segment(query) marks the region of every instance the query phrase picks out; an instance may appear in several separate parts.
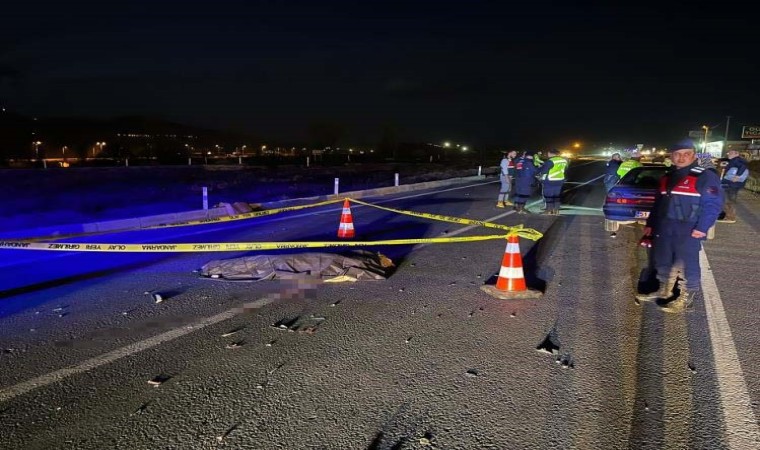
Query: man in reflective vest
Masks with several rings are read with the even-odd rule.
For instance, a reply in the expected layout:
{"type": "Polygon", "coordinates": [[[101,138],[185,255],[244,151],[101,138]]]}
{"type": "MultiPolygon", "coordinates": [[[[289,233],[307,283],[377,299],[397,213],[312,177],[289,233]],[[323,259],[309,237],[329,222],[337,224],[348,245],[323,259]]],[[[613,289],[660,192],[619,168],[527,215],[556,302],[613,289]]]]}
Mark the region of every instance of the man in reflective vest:
{"type": "Polygon", "coordinates": [[[523,155],[515,160],[515,193],[514,197],[515,211],[519,214],[525,214],[529,211],[525,210],[525,205],[532,195],[534,183],[536,182],[535,176],[537,169],[533,163],[533,152],[524,152],[523,155]]]}
{"type": "Polygon", "coordinates": [[[640,161],[641,156],[635,151],[631,156],[631,158],[621,163],[617,170],[617,174],[620,180],[631,170],[638,167],[642,167],[642,163],[640,161]]]}
{"type": "Polygon", "coordinates": [[[660,284],[659,289],[656,293],[637,295],[637,300],[656,300],[658,306],[667,312],[683,311],[690,308],[694,302],[702,298],[699,253],[708,231],[714,224],[722,209],[723,198],[718,175],[711,171],[699,166],[693,143],[685,142],[671,147],[671,158],[675,169],[661,177],[659,191],[656,196],[654,207],[644,230],[645,236],[653,236],[654,264],[660,284]],[[679,296],[674,298],[672,284],[676,279],[675,266],[682,266],[682,282],[679,296]]]}
{"type": "Polygon", "coordinates": [[[548,150],[548,160],[542,164],[539,170],[539,176],[542,181],[542,187],[543,195],[546,205],[545,215],[559,215],[561,191],[565,180],[565,171],[569,162],[560,156],[557,149],[548,150]]]}

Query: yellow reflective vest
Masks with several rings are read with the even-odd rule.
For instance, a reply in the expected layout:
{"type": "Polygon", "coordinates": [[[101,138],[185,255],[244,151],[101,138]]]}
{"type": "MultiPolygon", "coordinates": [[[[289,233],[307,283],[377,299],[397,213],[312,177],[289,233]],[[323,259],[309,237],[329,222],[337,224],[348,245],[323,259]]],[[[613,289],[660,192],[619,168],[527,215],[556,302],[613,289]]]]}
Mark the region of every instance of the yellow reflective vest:
{"type": "Polygon", "coordinates": [[[642,167],[642,163],[634,159],[630,159],[623,162],[619,167],[617,171],[617,175],[621,178],[631,170],[637,167],[642,167]]]}
{"type": "Polygon", "coordinates": [[[568,165],[568,161],[566,159],[559,156],[550,157],[548,161],[552,161],[553,164],[545,176],[544,180],[555,181],[561,181],[565,179],[565,171],[568,165]]]}

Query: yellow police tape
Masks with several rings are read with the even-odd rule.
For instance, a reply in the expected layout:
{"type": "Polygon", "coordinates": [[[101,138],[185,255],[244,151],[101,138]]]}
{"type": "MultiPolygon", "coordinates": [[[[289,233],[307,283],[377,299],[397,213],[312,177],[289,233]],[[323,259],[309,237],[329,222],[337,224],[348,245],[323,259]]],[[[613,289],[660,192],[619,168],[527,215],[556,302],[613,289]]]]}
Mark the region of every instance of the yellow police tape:
{"type": "MultiPolygon", "coordinates": [[[[0,241],[0,249],[99,252],[218,252],[315,248],[402,245],[468,242],[501,239],[516,235],[527,239],[538,240],[544,235],[536,230],[522,227],[523,225],[511,226],[476,220],[383,207],[353,199],[346,199],[359,204],[401,214],[434,220],[506,230],[508,234],[477,236],[407,239],[372,241],[334,241],[312,242],[248,242],[226,243],[191,243],[129,244],[107,243],[79,243],[41,242],[37,239],[14,241],[0,241]]],[[[218,218],[158,225],[148,228],[156,228],[218,223],[264,216],[289,211],[322,206],[342,201],[345,199],[336,199],[308,205],[304,205],[252,212],[218,218]]]]}

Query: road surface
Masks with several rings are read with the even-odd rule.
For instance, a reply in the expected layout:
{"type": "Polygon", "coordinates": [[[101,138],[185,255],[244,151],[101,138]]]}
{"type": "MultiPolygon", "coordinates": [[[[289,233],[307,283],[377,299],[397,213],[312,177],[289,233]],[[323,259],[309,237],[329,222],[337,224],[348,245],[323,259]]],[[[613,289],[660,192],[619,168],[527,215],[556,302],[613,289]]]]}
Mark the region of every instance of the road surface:
{"type": "MultiPolygon", "coordinates": [[[[705,302],[687,315],[662,314],[653,304],[636,305],[632,299],[646,258],[637,244],[641,228],[625,225],[614,239],[603,229],[601,162],[578,162],[572,165],[560,216],[522,215],[494,207],[498,184],[490,182],[366,199],[384,206],[531,227],[545,234],[539,242],[520,241],[528,283],[545,291],[540,300],[496,300],[478,289],[498,271],[505,247],[502,241],[381,248],[398,265],[387,281],[307,285],[284,282],[230,282],[201,279],[194,271],[210,260],[238,254],[92,254],[1,251],[0,256],[4,290],[0,297],[0,448],[77,449],[316,448],[341,449],[440,448],[444,449],[599,448],[757,448],[760,401],[757,283],[757,245],[750,241],[760,227],[760,199],[746,192],[739,198],[739,223],[718,226],[716,239],[705,243],[705,302]]],[[[334,240],[340,209],[333,206],[277,218],[89,238],[109,242],[201,242],[334,240]]],[[[364,207],[351,208],[359,240],[494,234],[492,230],[424,220],[364,207]]]]}

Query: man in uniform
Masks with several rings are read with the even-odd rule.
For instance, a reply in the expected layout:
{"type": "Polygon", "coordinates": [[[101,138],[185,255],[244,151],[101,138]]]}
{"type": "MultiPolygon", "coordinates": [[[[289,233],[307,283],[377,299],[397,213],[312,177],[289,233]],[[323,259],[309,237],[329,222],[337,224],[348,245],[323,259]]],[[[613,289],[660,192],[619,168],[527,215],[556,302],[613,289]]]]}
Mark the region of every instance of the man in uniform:
{"type": "Polygon", "coordinates": [[[714,224],[721,211],[723,200],[719,177],[712,171],[699,166],[694,145],[690,142],[683,142],[671,147],[671,157],[674,169],[662,177],[654,206],[644,230],[645,236],[653,236],[654,264],[660,285],[659,291],[649,294],[636,295],[638,300],[656,300],[658,306],[667,312],[678,312],[690,308],[694,301],[701,298],[701,270],[699,260],[699,253],[708,231],[714,224]],[[679,296],[673,299],[671,283],[675,280],[674,269],[676,265],[682,266],[682,283],[679,296]]]}
{"type": "Polygon", "coordinates": [[[548,160],[542,164],[539,170],[539,175],[542,180],[542,184],[543,196],[546,203],[546,209],[545,214],[550,215],[559,215],[561,192],[565,179],[565,171],[568,165],[568,161],[560,156],[557,149],[548,150],[548,160]]]}
{"type": "Polygon", "coordinates": [[[628,172],[634,168],[642,167],[642,163],[640,162],[641,156],[637,151],[634,151],[629,159],[621,163],[616,173],[617,173],[618,179],[622,179],[628,172]]]}
{"type": "Polygon", "coordinates": [[[514,197],[515,211],[519,214],[525,214],[528,212],[525,208],[526,203],[530,198],[532,194],[535,181],[535,176],[537,169],[533,163],[533,152],[523,152],[523,155],[515,160],[515,193],[514,197]]]}

